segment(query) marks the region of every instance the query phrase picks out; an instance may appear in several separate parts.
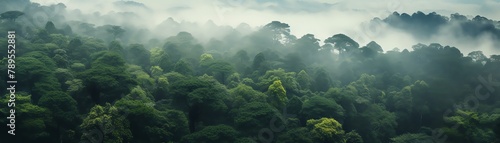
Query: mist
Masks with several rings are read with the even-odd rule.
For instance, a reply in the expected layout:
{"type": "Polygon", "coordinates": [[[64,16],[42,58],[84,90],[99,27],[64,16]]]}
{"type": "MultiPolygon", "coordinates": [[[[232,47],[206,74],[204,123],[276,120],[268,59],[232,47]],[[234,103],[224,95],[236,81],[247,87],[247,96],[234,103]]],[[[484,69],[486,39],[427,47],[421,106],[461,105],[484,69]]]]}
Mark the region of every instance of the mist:
{"type": "Polygon", "coordinates": [[[339,0],[335,1],[302,1],[286,0],[270,1],[222,0],[204,1],[200,0],[186,1],[121,1],[107,0],[90,2],[74,0],[51,1],[33,0],[44,5],[63,3],[67,6],[66,20],[77,20],[100,25],[110,24],[117,25],[126,25],[148,29],[155,35],[163,37],[173,36],[181,31],[186,31],[191,33],[202,42],[207,42],[212,38],[221,39],[230,31],[229,27],[235,28],[243,23],[249,25],[253,31],[272,21],[279,21],[289,24],[291,28],[291,33],[297,37],[307,34],[314,34],[318,39],[323,40],[337,33],[344,33],[351,37],[361,45],[365,45],[371,41],[376,41],[387,51],[395,48],[411,50],[411,46],[420,43],[439,43],[443,45],[455,46],[465,53],[476,50],[481,50],[488,54],[497,53],[496,42],[487,35],[483,38],[471,39],[462,35],[453,34],[451,38],[449,31],[454,31],[454,28],[442,27],[439,33],[428,39],[416,39],[412,34],[387,26],[376,25],[375,27],[369,22],[374,18],[384,18],[395,12],[410,14],[419,11],[426,13],[435,12],[444,16],[457,13],[471,17],[479,15],[494,19],[500,19],[499,1],[489,0],[471,2],[456,0],[449,0],[436,2],[429,0],[420,1],[398,0],[370,1],[366,0],[344,1],[339,0]],[[167,22],[179,22],[184,27],[163,26],[167,22]],[[208,22],[220,27],[229,26],[224,28],[226,30],[216,30],[212,27],[206,27],[208,22]],[[173,27],[167,30],[164,29],[168,27],[173,27]]]}
{"type": "Polygon", "coordinates": [[[193,143],[197,142],[216,143],[224,142],[237,143],[307,143],[320,142],[343,143],[405,143],[409,142],[476,143],[500,142],[500,20],[500,0],[469,1],[465,0],[420,1],[402,0],[313,0],[309,1],[297,0],[211,0],[167,1],[145,0],[126,1],[118,0],[0,0],[0,33],[0,44],[9,50],[0,50],[0,82],[0,91],[1,115],[0,130],[9,131],[0,135],[7,142],[146,142],[193,143]]]}

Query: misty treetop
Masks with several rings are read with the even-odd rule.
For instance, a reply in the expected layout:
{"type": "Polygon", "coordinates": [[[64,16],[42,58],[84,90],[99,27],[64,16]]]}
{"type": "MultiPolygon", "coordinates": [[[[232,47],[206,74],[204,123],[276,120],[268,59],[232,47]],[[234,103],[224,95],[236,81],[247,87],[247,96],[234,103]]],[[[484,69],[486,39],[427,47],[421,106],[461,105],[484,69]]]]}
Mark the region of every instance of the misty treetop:
{"type": "MultiPolygon", "coordinates": [[[[3,142],[48,142],[159,143],[248,143],[252,142],[295,143],[373,143],[445,142],[484,143],[500,142],[500,56],[493,53],[484,53],[479,49],[469,53],[462,53],[459,45],[424,44],[416,43],[411,47],[383,47],[375,41],[360,43],[344,33],[333,33],[325,39],[319,39],[314,34],[292,35],[293,27],[284,21],[272,21],[254,31],[245,23],[235,28],[207,23],[211,28],[225,32],[199,34],[201,29],[181,30],[187,27],[197,27],[192,23],[179,23],[169,17],[154,30],[125,24],[119,25],[107,20],[108,24],[98,25],[89,20],[66,20],[65,13],[78,13],[85,17],[89,16],[77,11],[68,11],[63,3],[46,6],[26,1],[8,1],[25,7],[19,10],[1,11],[0,31],[15,30],[18,48],[16,52],[17,71],[16,98],[17,133],[15,137],[5,133],[0,134],[3,142]],[[36,19],[41,9],[48,18],[41,25],[36,19]],[[175,35],[165,36],[167,30],[177,30],[175,35]]],[[[458,21],[465,31],[470,30],[469,34],[487,32],[498,33],[498,26],[492,26],[496,22],[479,16],[471,20],[458,14],[453,14],[451,20],[436,13],[425,14],[418,12],[412,15],[395,13],[380,21],[423,37],[429,36],[437,27],[458,21]]],[[[0,73],[7,73],[7,54],[2,50],[0,73]]],[[[0,88],[2,106],[8,105],[7,89],[0,88]]],[[[7,108],[0,108],[0,117],[6,117],[10,114],[7,108]]],[[[0,45],[7,45],[5,34],[0,34],[0,45]]],[[[133,2],[118,2],[117,5],[143,5],[133,2]]],[[[129,15],[133,19],[133,13],[114,13],[118,15],[129,15]]],[[[8,77],[3,75],[0,81],[6,81],[8,77]]],[[[7,124],[7,120],[1,119],[0,124],[7,124]]],[[[7,126],[0,126],[3,131],[7,130],[7,126]]],[[[101,17],[96,13],[89,17],[101,17]]],[[[3,87],[8,85],[4,82],[0,82],[3,87]]]]}
{"type": "Polygon", "coordinates": [[[419,39],[428,39],[437,34],[445,27],[450,27],[454,30],[448,35],[452,36],[457,35],[463,35],[475,39],[486,38],[482,36],[491,35],[491,38],[496,41],[494,43],[496,48],[498,48],[500,44],[498,41],[500,40],[500,21],[489,19],[485,17],[478,15],[470,18],[466,16],[456,13],[452,14],[448,17],[440,15],[435,12],[430,13],[426,14],[420,11],[410,15],[406,13],[399,14],[398,12],[394,12],[393,14],[382,20],[376,17],[372,22],[377,23],[386,23],[391,26],[402,30],[406,31],[419,39]]]}

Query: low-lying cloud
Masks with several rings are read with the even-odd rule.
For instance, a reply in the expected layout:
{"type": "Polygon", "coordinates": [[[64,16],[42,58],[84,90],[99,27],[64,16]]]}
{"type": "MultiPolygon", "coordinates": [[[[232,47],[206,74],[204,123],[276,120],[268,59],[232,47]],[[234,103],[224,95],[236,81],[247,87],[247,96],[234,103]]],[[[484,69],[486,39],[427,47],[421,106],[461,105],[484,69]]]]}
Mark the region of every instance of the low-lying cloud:
{"type": "MultiPolygon", "coordinates": [[[[177,22],[191,22],[195,25],[203,26],[210,20],[217,25],[227,25],[234,28],[245,22],[255,29],[272,21],[280,21],[291,25],[291,33],[297,37],[310,33],[323,40],[337,33],[344,33],[360,43],[360,45],[364,45],[371,41],[375,41],[381,45],[385,51],[395,48],[411,50],[411,46],[420,43],[438,43],[457,47],[465,54],[474,50],[483,50],[486,54],[498,53],[495,43],[488,35],[483,35],[479,38],[471,38],[460,35],[451,35],[449,26],[444,28],[427,40],[418,39],[410,33],[385,25],[376,25],[374,29],[369,21],[376,17],[383,19],[395,12],[411,14],[418,11],[425,13],[435,12],[444,16],[449,16],[454,13],[459,13],[470,18],[479,15],[495,20],[500,19],[500,0],[480,0],[476,1],[458,0],[445,0],[441,1],[423,0],[418,1],[406,0],[385,0],[381,1],[361,0],[318,0],[308,1],[290,0],[258,1],[242,0],[211,0],[167,1],[145,0],[128,1],[106,0],[83,1],[77,0],[31,0],[43,5],[63,3],[67,6],[67,12],[66,20],[81,20],[98,25],[103,25],[107,24],[141,26],[154,32],[167,33],[171,31],[156,31],[157,26],[163,24],[170,16],[177,22]]],[[[215,33],[206,33],[209,29],[201,33],[199,28],[191,31],[196,38],[208,40],[210,35],[215,33]]],[[[173,32],[162,36],[174,35],[173,32]]]]}

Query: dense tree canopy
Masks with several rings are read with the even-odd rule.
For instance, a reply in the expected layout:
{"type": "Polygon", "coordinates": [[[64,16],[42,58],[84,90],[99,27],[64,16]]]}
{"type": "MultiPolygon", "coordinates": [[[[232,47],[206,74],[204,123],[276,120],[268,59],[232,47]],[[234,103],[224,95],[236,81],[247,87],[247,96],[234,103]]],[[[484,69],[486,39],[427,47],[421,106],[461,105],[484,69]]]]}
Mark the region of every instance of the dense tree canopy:
{"type": "MultiPolygon", "coordinates": [[[[414,43],[414,46],[391,50],[374,41],[358,42],[354,36],[343,33],[329,33],[330,37],[321,40],[313,34],[293,35],[289,24],[274,20],[257,30],[246,30],[244,25],[237,28],[224,27],[225,31],[202,32],[198,29],[182,31],[180,27],[194,25],[167,20],[155,31],[125,23],[111,22],[105,18],[102,22],[67,21],[63,15],[68,12],[63,4],[44,6],[27,2],[23,11],[7,11],[0,14],[0,30],[16,28],[16,43],[19,48],[15,51],[16,99],[16,134],[14,138],[4,133],[0,134],[1,142],[45,142],[162,143],[253,143],[257,142],[278,143],[386,143],[441,142],[492,143],[500,141],[500,85],[500,55],[474,48],[471,53],[462,53],[460,45],[447,46],[436,43],[414,43]],[[33,24],[37,8],[49,16],[45,21],[33,24]],[[175,31],[171,36],[161,33],[175,31]],[[175,28],[167,29],[161,26],[171,26],[175,28]],[[222,36],[203,39],[218,34],[222,36]]],[[[430,38],[441,26],[454,22],[467,35],[475,37],[489,31],[493,35],[499,35],[498,22],[479,16],[470,19],[455,13],[449,18],[433,13],[426,14],[418,12],[412,15],[395,13],[380,21],[394,27],[410,31],[422,38],[430,38]]],[[[2,131],[8,131],[10,108],[3,108],[9,101],[12,92],[7,89],[9,77],[0,75],[1,94],[0,122],[2,131]]],[[[6,50],[0,50],[0,73],[8,73],[10,60],[6,50]]],[[[116,12],[107,18],[119,15],[134,18],[133,13],[116,12]]],[[[0,46],[9,44],[5,36],[0,36],[0,46]]],[[[96,18],[104,18],[100,13],[94,13],[96,18]]],[[[71,12],[79,16],[86,15],[81,12],[71,12]]],[[[137,6],[136,2],[122,2],[137,6]]]]}

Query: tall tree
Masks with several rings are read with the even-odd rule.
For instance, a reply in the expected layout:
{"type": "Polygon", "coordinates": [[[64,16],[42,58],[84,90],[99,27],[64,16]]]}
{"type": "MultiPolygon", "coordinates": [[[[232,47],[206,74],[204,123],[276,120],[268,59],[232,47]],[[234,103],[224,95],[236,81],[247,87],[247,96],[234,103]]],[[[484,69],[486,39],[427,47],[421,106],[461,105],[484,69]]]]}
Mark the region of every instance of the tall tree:
{"type": "Polygon", "coordinates": [[[151,65],[150,58],[151,60],[151,53],[141,44],[130,44],[126,50],[126,53],[125,58],[129,63],[141,66],[144,70],[148,71],[151,65]]]}
{"type": "Polygon", "coordinates": [[[309,128],[311,136],[316,142],[323,143],[344,143],[345,141],[344,135],[345,133],[343,129],[342,130],[342,126],[339,122],[332,118],[321,118],[319,119],[313,119],[307,120],[307,127],[309,128]]]}
{"type": "Polygon", "coordinates": [[[53,22],[52,21],[48,21],[45,26],[45,30],[50,34],[54,34],[58,32],[53,22]]]}
{"type": "Polygon", "coordinates": [[[339,51],[339,54],[342,54],[346,52],[349,52],[359,47],[359,44],[355,41],[349,37],[343,34],[336,34],[331,37],[327,38],[324,42],[327,44],[331,44],[335,45],[333,47],[339,51]]]}
{"type": "Polygon", "coordinates": [[[134,87],[137,83],[130,75],[126,70],[125,63],[124,59],[116,53],[107,51],[97,53],[94,57],[96,59],[91,63],[91,68],[87,70],[80,75],[84,81],[86,86],[86,90],[92,98],[94,102],[103,105],[107,102],[112,102],[118,99],[122,96],[130,91],[131,87],[134,87]]]}
{"type": "Polygon", "coordinates": [[[300,89],[305,90],[310,89],[312,80],[311,79],[309,75],[303,70],[301,70],[297,75],[297,82],[299,83],[300,87],[300,89]]]}
{"type": "Polygon", "coordinates": [[[112,34],[113,38],[114,39],[115,39],[122,35],[125,31],[124,29],[119,26],[113,25],[108,29],[107,28],[107,32],[111,34],[112,34]]]}
{"type": "Polygon", "coordinates": [[[47,94],[42,96],[38,102],[40,106],[45,107],[50,110],[53,114],[53,118],[54,122],[55,123],[57,124],[57,133],[59,134],[59,138],[61,142],[62,142],[66,140],[67,142],[67,139],[63,139],[64,134],[70,129],[74,129],[76,124],[79,122],[77,117],[78,113],[76,104],[77,104],[75,100],[70,96],[67,93],[59,91],[52,91],[54,92],[50,92],[47,94]]]}
{"type": "Polygon", "coordinates": [[[92,108],[89,113],[87,117],[84,118],[83,122],[80,126],[83,132],[81,139],[82,141],[97,142],[106,142],[115,143],[128,142],[132,137],[129,121],[124,116],[120,114],[120,110],[108,103],[104,106],[97,105],[92,108]]]}
{"type": "Polygon", "coordinates": [[[328,90],[329,89],[331,85],[330,76],[329,77],[325,69],[321,68],[322,69],[318,69],[315,74],[313,87],[315,87],[315,91],[323,91],[323,92],[328,90]]]}
{"type": "Polygon", "coordinates": [[[255,56],[253,61],[252,68],[253,70],[259,72],[257,73],[262,74],[266,72],[269,68],[266,61],[266,56],[265,58],[264,53],[260,52],[262,53],[259,53],[255,56]]]}
{"type": "Polygon", "coordinates": [[[200,130],[198,127],[199,122],[203,122],[208,124],[212,123],[214,124],[220,122],[227,108],[227,106],[224,101],[227,97],[227,89],[223,86],[219,84],[216,80],[210,77],[206,76],[200,77],[187,77],[182,80],[178,80],[174,81],[169,84],[169,91],[172,96],[173,106],[186,112],[188,116],[190,131],[193,132],[200,130]],[[219,116],[213,116],[215,115],[221,115],[219,116]]]}
{"type": "Polygon", "coordinates": [[[6,19],[14,21],[20,16],[24,15],[24,13],[20,11],[8,11],[0,14],[0,19],[6,19]]]}
{"type": "Polygon", "coordinates": [[[280,80],[275,80],[268,88],[267,92],[270,96],[269,95],[269,100],[271,104],[272,105],[279,109],[284,108],[288,101],[288,99],[286,95],[286,91],[282,84],[280,80]]]}

